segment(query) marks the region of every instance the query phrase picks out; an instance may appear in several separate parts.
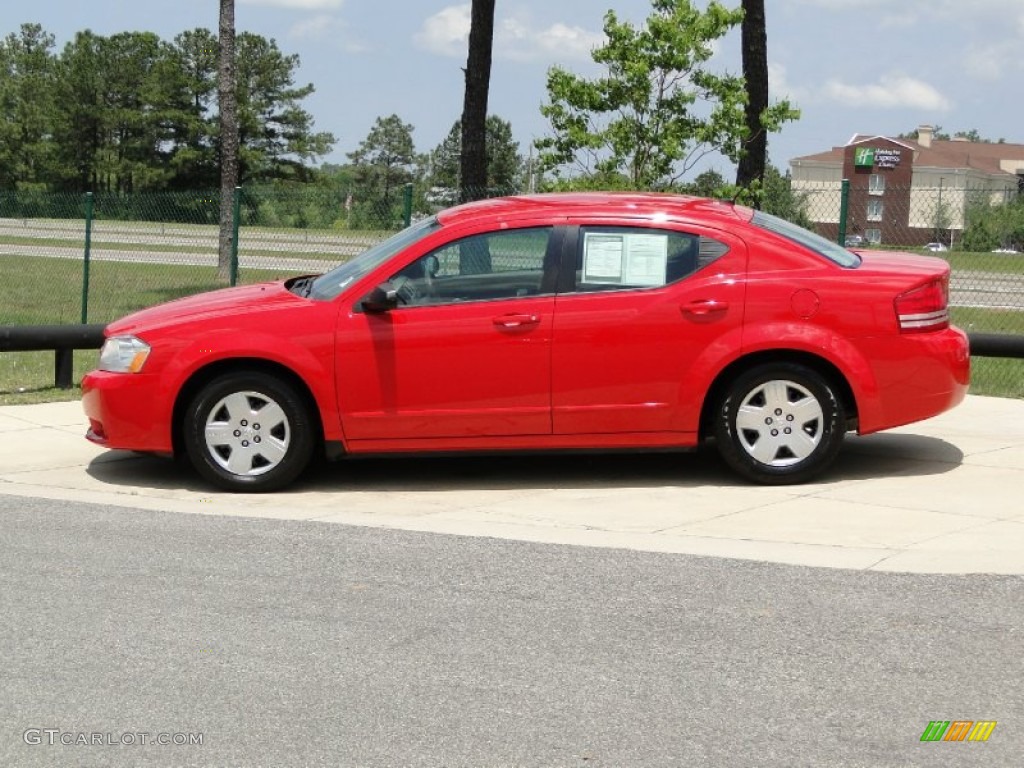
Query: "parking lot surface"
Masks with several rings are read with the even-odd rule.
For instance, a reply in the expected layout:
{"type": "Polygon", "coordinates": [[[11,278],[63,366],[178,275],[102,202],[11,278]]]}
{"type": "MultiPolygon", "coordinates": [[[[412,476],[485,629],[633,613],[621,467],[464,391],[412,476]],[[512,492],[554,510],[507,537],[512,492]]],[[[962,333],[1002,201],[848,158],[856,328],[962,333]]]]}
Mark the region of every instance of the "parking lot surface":
{"type": "Polygon", "coordinates": [[[233,495],[213,490],[187,469],[165,459],[100,449],[84,440],[86,425],[79,402],[0,407],[0,493],[43,499],[79,501],[169,512],[320,521],[348,525],[589,546],[691,554],[824,567],[927,573],[1024,573],[1024,401],[970,396],[961,407],[934,419],[885,433],[862,437],[850,435],[836,464],[820,481],[801,486],[763,487],[742,483],[710,454],[642,454],[359,459],[322,467],[283,494],[233,495]]]}

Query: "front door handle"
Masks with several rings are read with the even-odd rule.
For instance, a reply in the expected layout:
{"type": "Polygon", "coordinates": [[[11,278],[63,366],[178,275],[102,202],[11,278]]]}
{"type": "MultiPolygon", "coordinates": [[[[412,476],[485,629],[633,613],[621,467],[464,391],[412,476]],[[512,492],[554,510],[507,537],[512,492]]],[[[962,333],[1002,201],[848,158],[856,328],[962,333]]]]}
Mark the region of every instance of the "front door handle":
{"type": "Polygon", "coordinates": [[[504,329],[526,329],[537,325],[540,321],[539,315],[511,313],[494,317],[492,321],[496,327],[504,329]]]}

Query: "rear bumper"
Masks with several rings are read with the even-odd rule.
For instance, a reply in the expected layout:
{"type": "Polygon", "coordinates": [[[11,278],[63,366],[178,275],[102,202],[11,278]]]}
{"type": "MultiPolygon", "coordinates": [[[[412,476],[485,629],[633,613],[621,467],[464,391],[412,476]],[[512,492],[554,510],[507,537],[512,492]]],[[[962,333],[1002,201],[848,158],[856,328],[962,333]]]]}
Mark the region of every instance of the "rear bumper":
{"type": "Polygon", "coordinates": [[[172,407],[158,377],[142,374],[121,374],[94,370],[86,375],[82,383],[82,404],[90,426],[85,438],[106,448],[163,453],[170,453],[173,449],[171,430],[172,407]]]}
{"type": "Polygon", "coordinates": [[[968,390],[970,375],[970,357],[967,335],[958,328],[952,327],[938,332],[900,335],[896,343],[890,338],[869,341],[864,352],[867,359],[873,361],[875,384],[871,392],[859,397],[859,433],[865,434],[912,423],[933,417],[954,407],[963,400],[968,390]]]}

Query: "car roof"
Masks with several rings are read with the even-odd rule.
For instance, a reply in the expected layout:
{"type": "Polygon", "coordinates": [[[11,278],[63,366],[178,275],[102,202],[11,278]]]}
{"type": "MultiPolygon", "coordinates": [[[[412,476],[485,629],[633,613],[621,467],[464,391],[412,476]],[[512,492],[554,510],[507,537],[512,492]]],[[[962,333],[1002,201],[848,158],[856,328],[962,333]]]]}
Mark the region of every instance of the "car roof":
{"type": "Polygon", "coordinates": [[[597,218],[635,218],[648,220],[657,215],[674,219],[713,218],[750,220],[751,210],[728,202],[692,196],[663,193],[623,192],[575,192],[530,194],[488,199],[463,204],[440,212],[437,217],[442,225],[449,226],[549,215],[590,216],[597,218]]]}

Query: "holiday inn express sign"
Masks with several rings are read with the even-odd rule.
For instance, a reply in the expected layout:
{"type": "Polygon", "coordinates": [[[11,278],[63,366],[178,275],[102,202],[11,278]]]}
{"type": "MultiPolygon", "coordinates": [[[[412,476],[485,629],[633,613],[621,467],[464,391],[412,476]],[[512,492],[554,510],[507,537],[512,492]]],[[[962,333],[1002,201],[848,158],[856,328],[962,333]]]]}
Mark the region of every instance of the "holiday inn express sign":
{"type": "Polygon", "coordinates": [[[855,167],[866,167],[893,168],[899,165],[901,158],[901,152],[897,149],[883,149],[879,148],[857,147],[854,153],[854,163],[855,167]]]}

